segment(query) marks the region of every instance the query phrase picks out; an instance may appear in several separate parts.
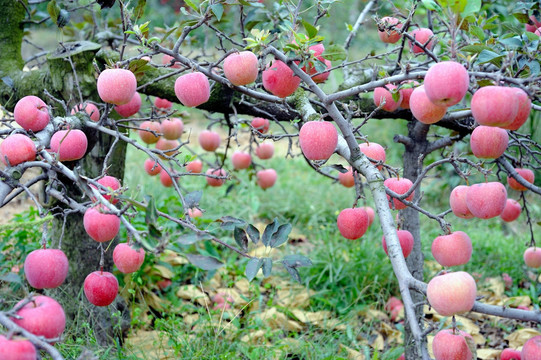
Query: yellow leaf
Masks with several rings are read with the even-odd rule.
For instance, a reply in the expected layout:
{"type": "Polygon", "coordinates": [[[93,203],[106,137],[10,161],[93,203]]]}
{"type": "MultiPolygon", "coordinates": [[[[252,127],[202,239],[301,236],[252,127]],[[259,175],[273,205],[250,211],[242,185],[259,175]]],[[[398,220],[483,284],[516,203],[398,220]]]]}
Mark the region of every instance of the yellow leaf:
{"type": "Polygon", "coordinates": [[[505,289],[505,285],[502,278],[498,277],[499,278],[490,278],[486,279],[486,287],[488,291],[492,292],[495,296],[500,297],[504,295],[505,289]]]}
{"type": "Polygon", "coordinates": [[[532,337],[541,335],[541,332],[538,331],[530,328],[525,328],[516,331],[510,334],[507,338],[509,342],[509,347],[512,348],[516,349],[524,345],[524,343],[532,337]]]}
{"type": "Polygon", "coordinates": [[[300,291],[296,291],[292,289],[278,290],[276,294],[277,296],[277,301],[279,305],[289,308],[304,308],[310,306],[310,294],[304,287],[300,291]]]}
{"type": "Polygon", "coordinates": [[[197,286],[193,285],[184,285],[179,288],[176,294],[179,298],[187,300],[196,302],[202,306],[210,305],[210,301],[208,300],[207,295],[200,290],[197,286]]]}
{"type": "Polygon", "coordinates": [[[242,297],[239,293],[239,292],[234,289],[230,288],[220,288],[216,290],[216,294],[217,294],[221,293],[226,294],[232,298],[233,302],[230,306],[241,307],[247,304],[248,302],[247,300],[242,297]]]}
{"type": "Polygon", "coordinates": [[[244,296],[249,297],[250,291],[250,285],[249,281],[245,278],[241,278],[243,279],[238,280],[235,282],[235,286],[244,296]]]}
{"type": "Polygon", "coordinates": [[[357,351],[346,346],[342,344],[340,344],[339,347],[341,350],[346,352],[349,360],[364,360],[366,359],[363,353],[357,351]]]}
{"type": "Polygon", "coordinates": [[[272,329],[291,331],[297,332],[302,330],[304,328],[300,324],[287,318],[286,315],[280,312],[275,308],[269,308],[257,316],[262,319],[267,325],[269,327],[272,329]]]}
{"type": "Polygon", "coordinates": [[[166,333],[162,333],[154,330],[150,331],[139,330],[134,334],[128,337],[126,340],[125,346],[134,354],[141,355],[148,359],[157,359],[162,360],[178,358],[178,355],[174,353],[174,350],[169,348],[168,343],[168,337],[166,333]]]}
{"type": "Polygon", "coordinates": [[[484,349],[478,349],[477,352],[477,358],[483,360],[499,360],[502,350],[484,349]]]}
{"type": "Polygon", "coordinates": [[[266,343],[265,334],[267,333],[263,330],[258,330],[254,332],[251,332],[248,334],[242,337],[241,340],[243,343],[256,344],[262,344],[266,343]]]}
{"type": "Polygon", "coordinates": [[[151,274],[157,274],[163,277],[163,278],[170,279],[174,277],[174,273],[168,268],[164,266],[160,265],[154,265],[152,268],[151,274]]]}
{"type": "Polygon", "coordinates": [[[506,300],[505,303],[506,305],[511,307],[526,306],[531,306],[531,298],[528,296],[515,296],[517,297],[512,297],[506,300]]]}
{"type": "Polygon", "coordinates": [[[376,350],[381,351],[383,351],[385,344],[384,339],[381,333],[374,331],[373,333],[372,331],[372,336],[374,336],[374,338],[371,343],[370,346],[376,350]]]}
{"type": "Polygon", "coordinates": [[[366,320],[367,322],[371,320],[377,320],[388,321],[389,319],[388,315],[385,312],[371,308],[366,308],[361,311],[360,310],[358,314],[366,320]]]}
{"type": "Polygon", "coordinates": [[[165,306],[169,304],[169,302],[168,301],[157,296],[155,293],[151,292],[145,292],[144,297],[144,299],[148,306],[149,306],[157,310],[163,310],[165,306]]]}

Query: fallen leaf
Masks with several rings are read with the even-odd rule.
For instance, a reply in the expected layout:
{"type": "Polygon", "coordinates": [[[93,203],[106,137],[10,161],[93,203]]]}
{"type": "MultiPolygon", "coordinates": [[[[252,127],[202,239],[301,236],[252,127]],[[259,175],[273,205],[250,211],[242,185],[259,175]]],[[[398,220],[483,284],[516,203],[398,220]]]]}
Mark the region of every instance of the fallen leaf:
{"type": "Polygon", "coordinates": [[[257,344],[261,345],[266,343],[265,334],[267,333],[263,330],[258,330],[245,335],[241,338],[241,342],[251,344],[257,344]]]}
{"type": "Polygon", "coordinates": [[[477,352],[477,358],[483,360],[499,360],[502,350],[486,349],[478,349],[477,352]]]}
{"type": "Polygon", "coordinates": [[[284,330],[288,331],[297,332],[301,331],[303,328],[299,323],[288,319],[286,315],[276,310],[276,308],[272,307],[259,314],[258,317],[263,321],[272,329],[284,330]]]}
{"type": "Polygon", "coordinates": [[[342,344],[340,344],[339,347],[341,350],[346,352],[349,360],[364,360],[366,359],[363,353],[360,352],[350,348],[342,344]]]}
{"type": "Polygon", "coordinates": [[[125,345],[133,354],[142,355],[146,358],[163,360],[170,359],[175,359],[179,356],[174,354],[174,350],[168,347],[168,337],[166,333],[153,330],[151,331],[140,330],[126,339],[125,345]]]}
{"type": "Polygon", "coordinates": [[[200,306],[206,306],[206,304],[210,305],[210,301],[208,300],[207,295],[200,290],[197,286],[193,285],[182,285],[179,289],[176,294],[179,298],[183,299],[197,302],[200,306]]]}
{"type": "Polygon", "coordinates": [[[511,333],[508,337],[507,335],[507,339],[509,343],[509,347],[514,349],[518,349],[519,347],[523,346],[526,341],[535,336],[537,336],[541,335],[541,332],[538,331],[530,328],[524,328],[511,333]]]}

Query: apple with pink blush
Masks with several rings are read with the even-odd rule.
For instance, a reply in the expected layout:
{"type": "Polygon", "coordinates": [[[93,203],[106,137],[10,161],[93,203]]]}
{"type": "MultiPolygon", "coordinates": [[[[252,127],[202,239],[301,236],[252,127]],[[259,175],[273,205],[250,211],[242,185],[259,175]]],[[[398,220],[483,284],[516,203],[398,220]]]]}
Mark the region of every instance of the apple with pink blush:
{"type": "Polygon", "coordinates": [[[0,359],[5,360],[37,360],[37,354],[36,349],[30,341],[25,338],[16,336],[11,336],[9,339],[2,335],[0,335],[0,359]]]}
{"type": "Polygon", "coordinates": [[[178,149],[180,145],[179,141],[175,140],[168,140],[162,137],[157,141],[156,145],[156,149],[162,151],[164,155],[164,156],[160,155],[158,155],[160,158],[165,159],[165,156],[169,156],[169,157],[174,156],[177,154],[178,149]]]}
{"type": "Polygon", "coordinates": [[[160,172],[160,181],[164,187],[172,187],[173,185],[173,179],[165,169],[162,169],[160,172]]]}
{"type": "Polygon", "coordinates": [[[160,130],[164,138],[168,140],[176,140],[180,138],[183,132],[184,126],[183,121],[178,118],[172,118],[168,119],[165,119],[161,124],[160,130]]]}
{"type": "Polygon", "coordinates": [[[535,336],[531,338],[530,338],[524,345],[521,352],[521,360],[537,360],[541,359],[541,336],[535,336]]]}
{"type": "Polygon", "coordinates": [[[393,44],[399,41],[401,37],[399,30],[402,29],[403,25],[398,18],[392,17],[383,17],[378,25],[378,34],[381,41],[385,43],[389,43],[393,44]]]}
{"type": "MultiPolygon", "coordinates": [[[[426,28],[419,28],[410,32],[410,35],[420,44],[424,46],[427,50],[431,51],[435,44],[435,40],[433,37],[433,33],[430,29],[426,28]]],[[[412,41],[408,40],[411,49],[414,54],[425,53],[425,51],[423,48],[412,41]]]]}
{"type": "Polygon", "coordinates": [[[507,131],[499,127],[483,126],[478,126],[473,131],[470,138],[470,147],[475,157],[482,159],[495,159],[503,155],[508,146],[509,138],[507,131]]]}
{"type": "Polygon", "coordinates": [[[263,87],[268,91],[277,97],[284,98],[294,93],[300,85],[301,79],[295,75],[291,69],[286,64],[279,60],[273,60],[272,63],[268,64],[266,68],[262,73],[262,77],[263,87]]]}
{"type": "Polygon", "coordinates": [[[302,126],[299,132],[299,144],[305,157],[310,160],[327,160],[335,151],[338,141],[338,132],[332,123],[323,121],[309,121],[302,126]]]}
{"type": "Polygon", "coordinates": [[[104,242],[112,240],[118,233],[120,228],[120,219],[117,215],[107,213],[108,209],[101,205],[88,208],[83,217],[83,225],[88,235],[97,242],[104,242]]]}
{"type": "Polygon", "coordinates": [[[259,144],[255,150],[256,155],[259,159],[264,160],[271,159],[274,154],[274,145],[272,142],[266,141],[260,144],[259,144]]]}
{"type": "Polygon", "coordinates": [[[338,179],[339,183],[343,185],[344,187],[349,188],[353,187],[355,185],[353,171],[352,172],[352,167],[348,167],[347,169],[348,171],[344,173],[339,172],[338,175],[338,179]]]}
{"type": "Polygon", "coordinates": [[[410,109],[410,98],[412,93],[417,86],[419,86],[419,82],[411,80],[407,80],[409,81],[404,81],[400,87],[400,92],[402,96],[402,100],[399,106],[400,108],[405,109],[410,109]],[[404,87],[403,88],[404,84],[408,84],[408,87],[404,87]]]}
{"type": "Polygon", "coordinates": [[[467,264],[471,257],[473,249],[470,237],[465,233],[461,231],[456,231],[449,234],[436,237],[432,242],[431,251],[436,261],[441,265],[445,267],[457,266],[467,264]]]}
{"type": "Polygon", "coordinates": [[[198,139],[201,146],[204,150],[211,152],[215,151],[219,146],[221,141],[220,136],[217,132],[212,131],[208,130],[203,130],[200,134],[198,139]]]}
{"type": "Polygon", "coordinates": [[[181,75],[176,79],[174,87],[175,93],[180,102],[187,107],[196,107],[208,101],[210,97],[210,85],[207,77],[202,72],[194,72],[189,74],[181,75]]]}
{"type": "Polygon", "coordinates": [[[158,109],[164,111],[170,110],[172,108],[173,104],[172,102],[166,99],[164,99],[156,97],[154,101],[154,106],[158,109]]]}
{"type": "Polygon", "coordinates": [[[506,127],[511,125],[516,118],[519,110],[519,98],[516,93],[516,89],[514,88],[499,86],[486,86],[477,90],[473,95],[471,101],[471,110],[474,118],[478,124],[487,126],[506,127]]]}
{"type": "Polygon", "coordinates": [[[466,219],[470,219],[475,217],[471,212],[467,206],[466,200],[467,192],[470,186],[460,185],[453,189],[450,195],[450,201],[449,199],[451,209],[454,215],[458,217],[466,219]]]}
{"type": "MultiPolygon", "coordinates": [[[[404,230],[397,230],[397,234],[402,251],[404,258],[407,258],[410,254],[413,249],[414,243],[414,238],[410,231],[404,230]]],[[[387,246],[386,239],[385,241],[385,236],[382,236],[382,245],[385,252],[388,256],[387,246]]]]}
{"type": "MultiPolygon", "coordinates": [[[[213,187],[219,187],[223,185],[227,179],[223,178],[215,178],[208,176],[207,175],[206,180],[208,184],[209,185],[213,187]]],[[[206,173],[208,175],[223,177],[226,177],[227,175],[226,171],[223,169],[208,169],[206,173]]]]}
{"type": "Polygon", "coordinates": [[[162,169],[160,165],[155,160],[148,158],[150,159],[146,159],[144,163],[144,168],[147,173],[151,176],[153,176],[158,175],[161,171],[162,169]]]}
{"type": "Polygon", "coordinates": [[[120,243],[114,248],[113,253],[113,261],[121,273],[132,273],[136,271],[140,268],[144,261],[145,257],[145,251],[142,247],[137,249],[130,245],[126,243],[120,243]]]}
{"type": "Polygon", "coordinates": [[[398,100],[393,99],[393,96],[391,92],[398,88],[393,84],[388,84],[384,87],[378,87],[374,89],[373,97],[374,103],[377,107],[381,107],[381,109],[388,112],[392,112],[398,109],[402,101],[402,94],[398,91],[398,100]]]}
{"type": "Polygon", "coordinates": [[[423,83],[426,95],[431,102],[439,106],[449,107],[459,103],[464,97],[468,90],[470,80],[468,72],[462,64],[452,61],[442,61],[430,67],[425,76],[423,83]]]}
{"type": "Polygon", "coordinates": [[[271,169],[261,170],[256,173],[257,180],[257,184],[263,189],[266,189],[272,187],[275,183],[277,179],[277,174],[275,170],[270,168],[271,169]]]}
{"type": "MultiPolygon", "coordinates": [[[[399,195],[402,195],[409,191],[413,184],[410,179],[402,178],[389,178],[384,181],[385,187],[399,195]]],[[[390,195],[386,195],[389,201],[389,206],[394,209],[399,210],[405,209],[408,206],[400,200],[392,197],[392,200],[390,195]]],[[[406,197],[405,200],[412,201],[415,193],[415,191],[412,191],[411,194],[406,197]]]]}
{"type": "Polygon", "coordinates": [[[249,153],[240,151],[235,151],[231,157],[231,161],[233,165],[233,166],[236,170],[240,170],[248,168],[251,165],[252,161],[251,155],[249,153]]]}
{"type": "Polygon", "coordinates": [[[21,134],[11,134],[0,143],[0,156],[2,163],[7,166],[8,164],[14,166],[27,161],[32,161],[35,159],[37,150],[35,144],[28,136],[21,134]]]}
{"type": "Polygon", "coordinates": [[[537,268],[541,267],[541,248],[535,247],[531,247],[527,249],[526,249],[523,255],[524,261],[527,266],[533,268],[537,268]]]}
{"type": "Polygon", "coordinates": [[[153,144],[157,142],[160,138],[161,130],[161,126],[159,122],[153,121],[143,121],[139,126],[138,134],[142,141],[147,144],[153,144]]]}
{"type": "Polygon", "coordinates": [[[447,107],[434,104],[427,96],[424,86],[423,85],[414,89],[411,95],[409,103],[410,109],[414,117],[419,121],[425,124],[433,124],[441,120],[445,115],[447,111],[447,107]]]}
{"type": "Polygon", "coordinates": [[[141,107],[142,102],[141,97],[139,93],[135,92],[134,96],[132,98],[128,103],[121,105],[117,105],[114,107],[116,112],[121,116],[125,118],[129,117],[136,114],[140,109],[141,107]]]}
{"type": "MultiPolygon", "coordinates": [[[[64,330],[66,323],[66,319],[64,311],[61,305],[55,300],[47,296],[39,295],[31,298],[31,301],[25,305],[16,312],[17,318],[10,319],[20,327],[37,336],[42,336],[48,339],[54,339],[60,337],[64,330]]],[[[14,306],[19,307],[26,300],[22,300],[14,306]]]]}
{"type": "Polygon", "coordinates": [[[466,196],[466,203],[468,208],[473,215],[478,218],[487,219],[499,216],[503,211],[505,207],[507,198],[507,192],[504,186],[498,182],[489,182],[485,183],[475,184],[468,188],[466,196]]]}
{"type": "Polygon", "coordinates": [[[516,200],[512,199],[507,199],[506,205],[503,211],[500,216],[502,220],[506,222],[510,222],[514,221],[520,216],[521,212],[521,206],[516,200]]]}
{"type": "MultiPolygon", "coordinates": [[[[384,163],[386,159],[386,153],[384,148],[380,144],[373,142],[368,142],[359,144],[359,148],[361,152],[369,158],[375,160],[371,162],[375,165],[377,161],[378,162],[384,163]]],[[[383,166],[381,165],[377,165],[378,170],[381,170],[383,166]]]]}
{"type": "Polygon", "coordinates": [[[50,140],[50,144],[51,152],[57,154],[59,161],[73,161],[81,159],[86,153],[88,142],[86,135],[83,131],[76,129],[70,129],[68,130],[61,130],[54,133],[50,140]]]}
{"type": "Polygon", "coordinates": [[[473,355],[468,342],[475,347],[475,343],[471,335],[463,331],[451,329],[445,329],[439,331],[435,336],[433,340],[432,347],[435,358],[435,360],[473,360],[473,355]]]}
{"type": "Polygon", "coordinates": [[[465,272],[460,271],[456,272],[446,273],[435,277],[430,280],[427,287],[427,295],[428,301],[431,307],[442,316],[450,316],[470,311],[475,303],[477,289],[475,281],[471,275],[465,272]]]}
{"type": "Polygon", "coordinates": [[[250,51],[241,51],[243,52],[233,53],[227,56],[223,64],[224,75],[233,85],[242,86],[253,83],[257,78],[259,71],[258,60],[256,55],[250,51]]]}
{"type": "Polygon", "coordinates": [[[91,273],[85,278],[83,290],[85,295],[89,302],[96,306],[107,306],[111,304],[117,296],[119,287],[117,279],[112,273],[103,271],[96,271],[91,273]]]}
{"type": "Polygon", "coordinates": [[[196,173],[201,173],[203,165],[201,161],[201,160],[196,159],[196,160],[191,161],[186,164],[186,170],[187,172],[196,173]]]}
{"type": "Polygon", "coordinates": [[[500,355],[500,360],[521,360],[521,351],[508,348],[506,349],[504,349],[500,355]]]}
{"type": "Polygon", "coordinates": [[[39,98],[31,95],[32,96],[26,96],[20,99],[15,106],[13,113],[16,123],[26,130],[30,130],[36,132],[43,130],[49,122],[50,118],[47,104],[39,98]]]}
{"type": "Polygon", "coordinates": [[[354,240],[359,238],[363,236],[366,232],[368,228],[369,224],[369,219],[368,215],[364,209],[360,208],[346,208],[341,211],[338,216],[337,221],[337,226],[340,233],[343,237],[347,239],[354,240]]]}
{"type": "MultiPolygon", "coordinates": [[[[529,169],[521,168],[516,168],[514,169],[518,174],[518,175],[524,179],[527,183],[533,184],[535,179],[535,175],[533,171],[529,169]]],[[[509,187],[515,190],[520,191],[524,191],[528,190],[528,189],[517,181],[514,177],[510,175],[509,174],[507,179],[509,187]]]]}
{"type": "Polygon", "coordinates": [[[78,112],[84,111],[89,115],[90,119],[96,122],[98,122],[100,118],[100,114],[99,110],[96,105],[95,105],[91,103],[82,103],[84,104],[79,104],[74,107],[71,111],[71,115],[73,115],[77,113],[78,112]]]}
{"type": "Polygon", "coordinates": [[[252,120],[251,125],[259,132],[263,134],[267,133],[269,129],[270,125],[269,119],[265,119],[260,117],[257,117],[252,120]]]}
{"type": "Polygon", "coordinates": [[[104,102],[117,105],[121,105],[129,103],[136,93],[137,81],[135,76],[131,71],[124,69],[107,69],[100,73],[97,82],[97,88],[99,96],[104,102]]]}
{"type": "Polygon", "coordinates": [[[37,289],[50,289],[59,287],[63,283],[67,276],[69,268],[68,260],[64,252],[58,249],[38,249],[29,253],[26,258],[24,264],[24,270],[27,281],[33,287],[37,289]]]}

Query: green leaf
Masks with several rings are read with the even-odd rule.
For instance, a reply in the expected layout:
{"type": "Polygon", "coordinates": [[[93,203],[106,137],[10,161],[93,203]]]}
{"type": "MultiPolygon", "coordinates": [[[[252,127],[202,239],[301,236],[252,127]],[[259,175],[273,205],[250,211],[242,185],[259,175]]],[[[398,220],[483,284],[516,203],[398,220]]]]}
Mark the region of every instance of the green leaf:
{"type": "Polygon", "coordinates": [[[224,264],[215,258],[214,257],[192,254],[186,254],[187,259],[195,266],[208,271],[215,270],[223,266],[224,264]]]}
{"type": "Polygon", "coordinates": [[[481,64],[482,64],[490,62],[496,65],[497,66],[499,66],[499,60],[506,56],[506,54],[499,54],[492,51],[487,50],[483,50],[479,55],[478,60],[480,65],[481,64]]]}
{"type": "Polygon", "coordinates": [[[342,61],[346,59],[347,55],[345,48],[343,46],[336,44],[332,44],[334,45],[329,45],[322,54],[321,56],[326,59],[330,61],[342,61]]]}
{"type": "Polygon", "coordinates": [[[283,264],[285,268],[294,280],[300,283],[301,283],[301,278],[299,273],[297,269],[293,267],[291,267],[286,263],[282,261],[282,265],[283,264]]]}
{"type": "Polygon", "coordinates": [[[147,202],[147,204],[145,216],[145,220],[146,224],[153,224],[156,222],[158,217],[155,202],[155,200],[152,195],[145,195],[145,198],[147,202]]]}
{"type": "Polygon", "coordinates": [[[272,236],[277,229],[279,225],[278,220],[276,217],[271,224],[267,225],[264,231],[261,239],[264,246],[269,246],[271,239],[272,236]]]}
{"type": "Polygon", "coordinates": [[[210,5],[212,13],[215,15],[218,21],[221,21],[222,16],[224,12],[224,8],[222,4],[221,3],[210,5]]]}
{"type": "Polygon", "coordinates": [[[312,261],[307,257],[302,255],[287,255],[283,257],[282,262],[288,266],[293,268],[300,267],[310,266],[312,265],[312,261]]]}
{"type": "Polygon", "coordinates": [[[482,2],[481,0],[460,0],[465,3],[466,3],[466,5],[463,11],[461,11],[461,15],[462,17],[466,17],[473,14],[476,14],[481,10],[482,2]]]}
{"type": "Polygon", "coordinates": [[[8,282],[13,283],[22,284],[22,280],[20,276],[18,274],[11,272],[9,273],[4,275],[0,275],[0,281],[8,282]]]}
{"type": "Polygon", "coordinates": [[[258,258],[254,258],[250,259],[247,265],[245,270],[245,274],[248,280],[248,281],[252,281],[254,279],[262,265],[262,260],[258,258]]]}
{"type": "Polygon", "coordinates": [[[274,248],[278,247],[283,244],[288,240],[288,236],[290,233],[292,229],[292,225],[290,224],[284,224],[279,226],[275,233],[272,235],[271,240],[269,244],[270,247],[274,248]]]}
{"type": "Polygon", "coordinates": [[[302,24],[306,31],[309,38],[310,39],[314,38],[318,33],[318,29],[311,24],[303,20],[302,19],[302,24]]]}
{"type": "Polygon", "coordinates": [[[508,38],[502,39],[500,39],[499,42],[505,46],[511,48],[519,48],[523,46],[522,40],[517,36],[508,38]]]}
{"type": "Polygon", "coordinates": [[[247,224],[244,220],[236,218],[229,216],[225,216],[215,221],[222,222],[221,227],[226,230],[234,230],[235,227],[243,227],[247,224]]]}
{"type": "Polygon", "coordinates": [[[488,50],[489,51],[493,49],[485,45],[468,45],[463,47],[459,50],[466,52],[479,54],[480,53],[484,50],[488,50]]]}
{"type": "Polygon", "coordinates": [[[272,269],[273,264],[271,258],[263,258],[263,264],[262,266],[264,278],[270,276],[272,269]]]}
{"type": "Polygon", "coordinates": [[[57,18],[56,23],[59,28],[62,28],[68,24],[70,20],[70,14],[67,10],[63,9],[61,9],[57,18]]]}
{"type": "Polygon", "coordinates": [[[444,8],[449,7],[453,12],[458,13],[462,12],[466,6],[467,0],[439,0],[440,5],[444,8]]]}
{"type": "Polygon", "coordinates": [[[149,235],[153,238],[157,239],[161,239],[162,235],[162,233],[161,231],[155,224],[151,223],[147,225],[149,233],[149,235]]]}
{"type": "Polygon", "coordinates": [[[482,28],[478,26],[470,26],[469,30],[471,34],[478,38],[479,40],[483,41],[485,37],[485,36],[484,32],[482,28]]]}
{"type": "Polygon", "coordinates": [[[260,233],[258,229],[254,226],[251,224],[250,223],[246,229],[246,232],[253,243],[256,244],[259,242],[260,238],[260,233]]]}
{"type": "Polygon", "coordinates": [[[248,238],[245,230],[241,228],[237,227],[235,227],[234,232],[234,238],[237,243],[241,248],[241,249],[245,251],[247,250],[248,242],[248,238]]]}
{"type": "Polygon", "coordinates": [[[513,16],[522,23],[525,24],[529,22],[529,18],[528,14],[522,13],[513,13],[513,16]]]}
{"type": "Polygon", "coordinates": [[[198,12],[198,6],[193,2],[190,0],[185,0],[184,2],[189,6],[196,12],[198,12]]]}
{"type": "Polygon", "coordinates": [[[203,193],[201,190],[197,190],[186,194],[184,199],[187,208],[192,208],[198,206],[201,199],[203,193]]]}
{"type": "Polygon", "coordinates": [[[47,12],[48,12],[52,20],[56,25],[61,8],[57,5],[56,0],[52,0],[48,3],[47,8],[47,12]]]}
{"type": "Polygon", "coordinates": [[[133,13],[135,20],[134,22],[137,22],[144,14],[146,8],[146,4],[147,0],[138,0],[138,2],[136,6],[133,11],[133,13]]]}
{"type": "Polygon", "coordinates": [[[441,9],[441,7],[433,0],[422,0],[422,2],[425,8],[429,10],[436,11],[440,11],[441,9]]]}

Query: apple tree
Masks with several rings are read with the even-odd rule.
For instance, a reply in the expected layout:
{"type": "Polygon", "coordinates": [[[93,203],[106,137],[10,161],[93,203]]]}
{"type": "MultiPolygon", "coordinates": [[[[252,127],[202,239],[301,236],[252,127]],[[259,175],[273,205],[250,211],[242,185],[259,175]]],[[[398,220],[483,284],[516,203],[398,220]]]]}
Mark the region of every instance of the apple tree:
{"type": "MultiPolygon", "coordinates": [[[[421,250],[420,218],[428,218],[445,233],[432,242],[433,256],[444,269],[469,262],[473,249],[468,234],[450,229],[453,216],[479,221],[500,216],[506,222],[526,213],[532,238],[524,256],[527,266],[541,267],[528,205],[532,198],[524,193],[541,194],[533,179],[540,166],[535,130],[539,118],[541,86],[539,48],[541,32],[540,2],[528,1],[499,3],[479,0],[368,1],[359,3],[358,15],[343,30],[329,15],[336,10],[347,13],[348,4],[332,1],[186,1],[165,28],[153,25],[152,14],[158,5],[146,0],[122,1],[0,0],[0,79],[0,98],[4,110],[0,155],[3,163],[0,202],[3,206],[23,193],[30,194],[42,217],[53,216],[43,227],[42,248],[26,256],[24,272],[32,289],[47,289],[47,296],[30,296],[12,309],[0,314],[0,323],[11,332],[0,340],[11,347],[18,332],[30,340],[28,351],[43,349],[56,359],[62,358],[54,346],[66,323],[80,311],[79,294],[83,288],[85,309],[100,341],[106,344],[111,337],[122,337],[107,306],[120,312],[123,332],[129,316],[112,268],[128,274],[141,266],[145,252],[162,253],[171,243],[155,221],[159,218],[175,224],[195,241],[205,239],[247,258],[246,275],[251,280],[260,269],[268,276],[277,260],[298,281],[300,267],[310,265],[308,257],[287,255],[283,259],[257,258],[248,254],[249,241],[276,248],[286,242],[291,226],[274,221],[262,232],[231,213],[219,219],[234,241],[226,241],[193,223],[201,192],[186,193],[178,182],[183,176],[202,176],[209,186],[227,186],[232,171],[250,168],[252,155],[263,159],[273,156],[272,141],[288,141],[288,154],[303,156],[316,173],[356,189],[351,208],[340,211],[336,230],[346,239],[360,239],[373,219],[374,209],[356,206],[359,199],[371,195],[406,311],[406,359],[429,359],[425,338],[432,329],[423,322],[423,304],[429,303],[443,317],[471,311],[509,318],[540,322],[539,312],[487,305],[476,299],[476,283],[468,272],[446,270],[432,279],[423,279],[423,254],[421,250]],[[146,160],[143,168],[150,175],[159,176],[162,185],[175,188],[182,214],[158,211],[152,198],[131,197],[123,186],[127,148],[136,149],[146,160]],[[434,170],[448,167],[464,181],[451,192],[449,208],[434,213],[426,209],[421,184],[434,170]],[[195,137],[184,137],[184,124],[171,109],[171,102],[208,112],[211,124],[197,138],[204,153],[185,156],[195,137]],[[55,26],[63,35],[55,52],[37,51],[29,59],[22,58],[21,47],[36,26],[55,26]],[[408,131],[393,138],[398,145],[377,143],[362,127],[369,121],[406,121],[408,131]],[[355,47],[361,32],[377,28],[381,42],[375,50],[359,58],[355,47]],[[403,147],[403,162],[399,168],[385,162],[385,147],[403,147]],[[251,135],[247,152],[232,152],[233,144],[244,131],[251,135]],[[520,203],[508,198],[504,178],[510,188],[520,191],[520,203]],[[325,163],[336,153],[351,167],[325,163]],[[133,218],[139,213],[146,213],[145,228],[133,224],[133,218]],[[37,331],[31,320],[48,322],[47,332],[37,331]],[[139,111],[149,95],[156,98],[149,111],[139,111]],[[223,145],[221,135],[211,129],[221,125],[228,134],[223,145]],[[28,187],[42,182],[39,200],[28,187]],[[281,131],[268,133],[269,123],[275,124],[281,131]],[[127,242],[119,241],[119,229],[126,232],[127,242]],[[225,156],[212,156],[221,145],[225,156]],[[340,84],[328,86],[329,77],[340,84]]],[[[455,329],[437,332],[433,348],[438,359],[457,346],[465,360],[473,358],[474,347],[466,334],[455,329]]],[[[221,266],[219,259],[186,253],[189,262],[206,270],[221,266]]],[[[279,175],[271,168],[256,172],[258,186],[272,187],[279,175]]],[[[539,351],[532,342],[525,353],[539,351]]]]}

